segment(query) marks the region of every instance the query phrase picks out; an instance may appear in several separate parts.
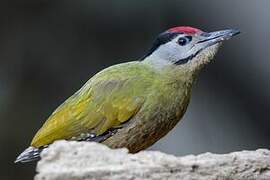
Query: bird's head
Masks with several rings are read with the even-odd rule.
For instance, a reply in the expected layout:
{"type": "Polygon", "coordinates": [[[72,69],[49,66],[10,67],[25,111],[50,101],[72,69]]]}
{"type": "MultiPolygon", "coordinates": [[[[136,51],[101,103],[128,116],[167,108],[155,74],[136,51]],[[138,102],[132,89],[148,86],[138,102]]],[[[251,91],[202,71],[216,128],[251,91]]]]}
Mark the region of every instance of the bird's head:
{"type": "Polygon", "coordinates": [[[211,32],[205,32],[199,29],[191,27],[185,26],[178,26],[170,29],[160,34],[156,39],[152,47],[149,51],[143,58],[145,61],[149,61],[157,66],[162,67],[168,65],[173,65],[183,67],[192,71],[200,69],[203,65],[208,63],[213,57],[224,40],[228,40],[233,36],[240,33],[240,31],[233,29],[211,32]]]}

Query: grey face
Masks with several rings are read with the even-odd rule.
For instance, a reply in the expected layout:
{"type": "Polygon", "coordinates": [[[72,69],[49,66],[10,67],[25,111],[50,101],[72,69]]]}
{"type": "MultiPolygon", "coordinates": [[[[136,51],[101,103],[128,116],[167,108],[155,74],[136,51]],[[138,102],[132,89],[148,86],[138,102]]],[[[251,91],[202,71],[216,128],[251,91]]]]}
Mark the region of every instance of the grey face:
{"type": "MultiPolygon", "coordinates": [[[[159,60],[163,60],[173,64],[181,65],[186,63],[190,61],[201,54],[205,54],[207,56],[209,53],[209,58],[212,57],[213,53],[207,51],[211,51],[216,52],[218,46],[213,46],[220,43],[225,40],[229,39],[233,36],[239,33],[239,31],[230,29],[231,30],[226,30],[213,32],[209,33],[204,32],[200,32],[195,34],[173,33],[166,32],[160,35],[154,44],[148,56],[154,59],[155,58],[159,60]]],[[[208,57],[203,57],[206,58],[208,57]]]]}

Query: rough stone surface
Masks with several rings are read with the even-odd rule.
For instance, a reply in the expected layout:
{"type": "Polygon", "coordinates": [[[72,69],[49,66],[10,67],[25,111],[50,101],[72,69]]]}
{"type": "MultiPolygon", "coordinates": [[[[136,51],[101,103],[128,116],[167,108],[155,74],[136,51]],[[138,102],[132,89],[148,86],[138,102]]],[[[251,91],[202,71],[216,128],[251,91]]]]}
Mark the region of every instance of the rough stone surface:
{"type": "Polygon", "coordinates": [[[86,180],[90,179],[101,180],[115,180],[124,179],[131,180],[144,179],[157,180],[162,179],[179,180],[228,180],[232,179],[243,180],[270,180],[270,151],[265,149],[261,149],[254,151],[244,151],[221,155],[208,153],[202,154],[197,156],[191,155],[183,157],[177,157],[159,152],[151,151],[143,151],[136,154],[129,154],[127,149],[121,149],[113,150],[101,144],[85,142],[73,142],[59,141],[50,146],[50,148],[42,153],[42,159],[38,162],[37,169],[38,174],[35,176],[35,180],[86,180]]]}

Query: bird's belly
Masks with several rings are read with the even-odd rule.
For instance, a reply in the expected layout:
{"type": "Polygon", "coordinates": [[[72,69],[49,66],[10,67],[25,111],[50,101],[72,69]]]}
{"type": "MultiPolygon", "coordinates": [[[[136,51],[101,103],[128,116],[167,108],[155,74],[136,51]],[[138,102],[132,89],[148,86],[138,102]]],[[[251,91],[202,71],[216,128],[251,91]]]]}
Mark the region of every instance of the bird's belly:
{"type": "Polygon", "coordinates": [[[182,117],[186,110],[188,103],[189,99],[182,99],[187,102],[184,106],[177,103],[175,107],[171,107],[170,111],[162,106],[158,108],[152,109],[152,111],[148,109],[144,111],[139,112],[131,121],[127,126],[121,129],[114,135],[103,142],[103,143],[112,148],[124,148],[122,147],[128,148],[131,153],[135,153],[139,151],[147,148],[152,145],[157,141],[168,133],[179,121],[182,117]]]}

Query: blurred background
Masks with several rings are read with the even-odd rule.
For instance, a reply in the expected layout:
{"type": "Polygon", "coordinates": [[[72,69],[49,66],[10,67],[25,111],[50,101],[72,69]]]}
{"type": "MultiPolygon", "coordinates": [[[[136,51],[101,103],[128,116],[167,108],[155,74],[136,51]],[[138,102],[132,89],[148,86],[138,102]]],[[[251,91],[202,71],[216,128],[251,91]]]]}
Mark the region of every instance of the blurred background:
{"type": "Polygon", "coordinates": [[[35,164],[13,164],[16,156],[28,146],[33,136],[44,121],[56,107],[84,84],[89,78],[102,69],[114,64],[138,59],[147,51],[156,35],[170,27],[181,25],[188,25],[200,28],[206,31],[211,31],[229,28],[240,28],[242,34],[225,43],[213,63],[209,64],[202,72],[199,79],[194,87],[192,99],[186,114],[183,119],[171,133],[154,145],[151,149],[179,155],[196,154],[204,152],[224,153],[246,149],[251,150],[259,148],[270,148],[270,123],[269,119],[270,93],[269,73],[270,69],[270,30],[270,23],[269,0],[229,0],[225,1],[207,0],[202,1],[192,0],[173,0],[169,1],[161,0],[136,1],[116,0],[112,1],[80,0],[51,1],[47,0],[0,0],[0,153],[0,179],[31,179],[35,173],[35,164]]]}

